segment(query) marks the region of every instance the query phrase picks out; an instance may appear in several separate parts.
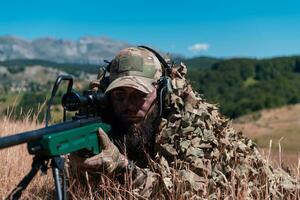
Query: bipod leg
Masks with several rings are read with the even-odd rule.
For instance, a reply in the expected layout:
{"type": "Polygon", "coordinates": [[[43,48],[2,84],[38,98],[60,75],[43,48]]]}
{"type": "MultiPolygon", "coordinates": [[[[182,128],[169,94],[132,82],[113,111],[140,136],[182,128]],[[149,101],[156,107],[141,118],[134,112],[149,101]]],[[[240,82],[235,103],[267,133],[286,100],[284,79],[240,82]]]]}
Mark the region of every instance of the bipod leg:
{"type": "Polygon", "coordinates": [[[6,199],[7,200],[15,200],[19,199],[22,193],[27,187],[39,170],[44,167],[48,168],[47,167],[46,161],[47,160],[35,157],[33,159],[32,167],[28,174],[24,176],[24,177],[19,183],[8,196],[6,199]]]}
{"type": "Polygon", "coordinates": [[[56,157],[52,157],[51,166],[53,174],[55,185],[56,195],[56,199],[59,200],[65,200],[67,199],[66,190],[66,184],[65,179],[63,176],[64,170],[64,160],[62,157],[58,156],[56,157]]]}
{"type": "Polygon", "coordinates": [[[65,168],[64,168],[62,172],[62,179],[63,177],[62,181],[63,193],[63,199],[66,200],[67,200],[67,180],[65,168]]]}

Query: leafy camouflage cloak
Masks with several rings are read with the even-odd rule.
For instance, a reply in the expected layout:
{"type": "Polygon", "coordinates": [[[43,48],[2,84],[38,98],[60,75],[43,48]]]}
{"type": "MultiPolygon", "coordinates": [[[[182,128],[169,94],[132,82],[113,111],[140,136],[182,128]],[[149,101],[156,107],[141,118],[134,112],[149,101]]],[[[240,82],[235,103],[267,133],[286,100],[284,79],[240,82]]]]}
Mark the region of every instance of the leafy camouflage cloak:
{"type": "Polygon", "coordinates": [[[275,170],[262,158],[255,145],[251,140],[244,137],[241,132],[235,132],[229,119],[221,115],[218,110],[218,106],[207,102],[196,92],[192,88],[185,77],[187,70],[186,66],[182,62],[179,66],[174,66],[171,76],[172,80],[173,92],[171,95],[171,104],[172,110],[171,114],[167,119],[163,118],[156,137],[156,146],[155,148],[156,156],[154,160],[149,158],[149,168],[135,170],[134,191],[135,196],[139,198],[162,199],[253,199],[275,198],[295,199],[295,195],[299,195],[299,187],[296,189],[296,180],[282,170],[275,170]]]}

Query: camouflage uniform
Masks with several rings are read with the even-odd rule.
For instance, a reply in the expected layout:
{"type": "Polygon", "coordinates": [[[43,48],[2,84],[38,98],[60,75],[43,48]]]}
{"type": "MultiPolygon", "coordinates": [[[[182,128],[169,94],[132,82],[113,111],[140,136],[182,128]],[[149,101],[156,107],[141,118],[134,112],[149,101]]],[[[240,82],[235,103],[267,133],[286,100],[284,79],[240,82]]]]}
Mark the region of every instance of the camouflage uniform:
{"type": "MultiPolygon", "coordinates": [[[[206,102],[198,93],[194,91],[186,79],[187,68],[182,62],[179,66],[174,64],[171,75],[173,91],[171,95],[171,114],[166,118],[162,118],[155,138],[154,157],[148,157],[149,162],[147,167],[143,168],[136,166],[131,169],[133,176],[134,195],[138,198],[145,199],[222,199],[226,197],[228,199],[259,199],[264,197],[260,191],[263,188],[271,198],[282,198],[287,191],[296,191],[295,185],[296,183],[286,172],[273,170],[266,161],[262,158],[254,144],[251,140],[243,137],[242,133],[236,133],[231,125],[231,121],[220,114],[217,106],[206,102]]],[[[132,83],[137,79],[128,80],[117,86],[113,84],[109,86],[108,91],[116,87],[126,85],[137,89],[144,90],[150,87],[151,81],[146,79],[147,87],[144,83],[138,84],[132,83]]],[[[152,71],[151,76],[155,74],[160,77],[161,73],[158,68],[156,72],[152,71]]],[[[136,83],[141,83],[139,78],[136,83]]],[[[121,77],[114,77],[113,80],[121,77]]],[[[139,69],[137,65],[135,69],[139,69]]],[[[130,74],[134,76],[137,74],[130,74]]]]}
{"type": "Polygon", "coordinates": [[[275,170],[263,159],[252,141],[244,137],[241,132],[236,133],[232,127],[231,121],[220,114],[217,106],[206,102],[197,92],[193,91],[191,86],[185,78],[187,71],[185,64],[181,63],[180,66],[173,66],[173,71],[171,75],[174,93],[172,95],[171,102],[173,113],[166,119],[162,119],[159,130],[156,137],[156,157],[150,164],[151,168],[140,170],[143,171],[144,179],[140,183],[143,187],[136,188],[136,195],[141,195],[146,198],[171,199],[192,198],[222,199],[226,197],[229,199],[260,199],[264,197],[259,195],[261,189],[268,191],[271,198],[281,198],[285,195],[296,191],[296,181],[285,172],[281,170],[275,170]],[[156,193],[162,189],[165,193],[156,193]],[[176,198],[171,195],[177,194],[176,198]]]}

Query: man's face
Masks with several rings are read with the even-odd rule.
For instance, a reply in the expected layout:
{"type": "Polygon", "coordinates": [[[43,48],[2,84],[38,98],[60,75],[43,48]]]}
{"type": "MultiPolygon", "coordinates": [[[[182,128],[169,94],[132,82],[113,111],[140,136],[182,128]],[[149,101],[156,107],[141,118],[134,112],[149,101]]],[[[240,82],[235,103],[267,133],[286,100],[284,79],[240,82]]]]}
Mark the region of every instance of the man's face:
{"type": "Polygon", "coordinates": [[[128,127],[133,124],[141,122],[145,117],[149,109],[154,102],[156,98],[156,88],[152,89],[154,90],[148,94],[146,94],[136,89],[128,87],[120,87],[111,91],[111,100],[116,117],[127,127],[128,127]]]}

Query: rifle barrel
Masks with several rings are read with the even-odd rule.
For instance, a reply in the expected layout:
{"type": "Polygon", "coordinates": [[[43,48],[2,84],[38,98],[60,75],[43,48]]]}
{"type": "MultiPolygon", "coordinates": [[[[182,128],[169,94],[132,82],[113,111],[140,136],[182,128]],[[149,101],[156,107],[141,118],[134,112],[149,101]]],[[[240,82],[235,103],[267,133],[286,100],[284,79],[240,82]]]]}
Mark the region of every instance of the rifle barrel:
{"type": "Polygon", "coordinates": [[[31,131],[28,131],[16,134],[3,137],[0,137],[0,149],[1,149],[17,145],[24,143],[32,142],[38,140],[44,135],[48,134],[62,131],[74,128],[80,127],[87,124],[98,122],[100,122],[100,118],[96,117],[97,118],[82,119],[74,120],[56,124],[54,125],[39,129],[31,131]]]}

